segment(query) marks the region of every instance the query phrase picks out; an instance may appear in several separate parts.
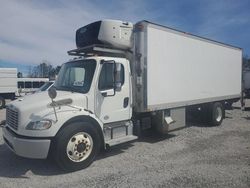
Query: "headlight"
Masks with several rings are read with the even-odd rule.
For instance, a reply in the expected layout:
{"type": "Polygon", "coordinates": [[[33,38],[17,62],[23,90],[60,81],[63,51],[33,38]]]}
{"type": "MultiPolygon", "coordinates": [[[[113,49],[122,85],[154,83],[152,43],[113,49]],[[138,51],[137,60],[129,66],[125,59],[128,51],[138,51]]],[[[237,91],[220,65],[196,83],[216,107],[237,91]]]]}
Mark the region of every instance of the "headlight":
{"type": "Polygon", "coordinates": [[[50,128],[52,124],[51,120],[42,120],[40,121],[30,122],[26,127],[27,130],[45,130],[50,128]]]}

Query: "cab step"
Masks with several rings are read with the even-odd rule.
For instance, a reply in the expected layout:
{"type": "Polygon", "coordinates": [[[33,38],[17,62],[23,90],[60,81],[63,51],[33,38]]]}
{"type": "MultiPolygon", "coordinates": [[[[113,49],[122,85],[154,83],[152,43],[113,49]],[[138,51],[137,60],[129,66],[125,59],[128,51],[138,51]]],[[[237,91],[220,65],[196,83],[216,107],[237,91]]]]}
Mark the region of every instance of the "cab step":
{"type": "Polygon", "coordinates": [[[133,135],[133,125],[132,121],[120,121],[122,122],[118,122],[106,124],[104,126],[104,131],[103,129],[104,134],[105,142],[107,145],[112,146],[123,143],[128,142],[134,140],[138,138],[137,136],[133,135]]]}
{"type": "Polygon", "coordinates": [[[112,146],[127,142],[132,141],[137,139],[139,137],[132,135],[128,136],[123,137],[110,140],[106,142],[107,145],[112,146]]]}

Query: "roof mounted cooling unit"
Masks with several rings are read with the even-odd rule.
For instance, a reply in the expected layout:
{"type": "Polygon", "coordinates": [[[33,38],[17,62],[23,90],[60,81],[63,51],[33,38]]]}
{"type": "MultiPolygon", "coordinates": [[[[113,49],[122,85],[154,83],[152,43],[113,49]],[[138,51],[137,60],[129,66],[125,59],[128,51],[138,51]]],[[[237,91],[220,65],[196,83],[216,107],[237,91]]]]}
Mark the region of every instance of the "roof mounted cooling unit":
{"type": "Polygon", "coordinates": [[[102,21],[98,21],[85,26],[80,28],[76,31],[76,44],[77,48],[81,48],[95,44],[105,45],[106,47],[122,49],[124,50],[129,49],[132,47],[132,35],[133,25],[132,23],[113,20],[104,20],[102,21]]]}

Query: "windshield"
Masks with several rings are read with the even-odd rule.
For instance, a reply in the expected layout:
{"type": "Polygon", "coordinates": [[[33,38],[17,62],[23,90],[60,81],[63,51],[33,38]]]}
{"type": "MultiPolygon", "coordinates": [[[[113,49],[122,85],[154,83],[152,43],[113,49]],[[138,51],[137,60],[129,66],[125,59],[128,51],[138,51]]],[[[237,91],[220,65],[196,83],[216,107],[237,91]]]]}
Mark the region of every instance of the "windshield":
{"type": "Polygon", "coordinates": [[[92,81],[94,73],[96,66],[96,61],[94,60],[78,60],[80,61],[69,62],[64,64],[61,69],[57,78],[57,81],[55,82],[55,86],[57,90],[71,91],[75,92],[86,93],[89,91],[92,81]]]}

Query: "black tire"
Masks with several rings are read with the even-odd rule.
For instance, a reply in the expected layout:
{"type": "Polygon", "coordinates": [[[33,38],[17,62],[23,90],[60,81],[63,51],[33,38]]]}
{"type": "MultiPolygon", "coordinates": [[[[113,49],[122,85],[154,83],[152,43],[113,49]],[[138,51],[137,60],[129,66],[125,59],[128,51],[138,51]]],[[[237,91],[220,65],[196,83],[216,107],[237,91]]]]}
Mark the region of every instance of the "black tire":
{"type": "Polygon", "coordinates": [[[211,125],[216,126],[222,125],[221,124],[225,116],[225,110],[223,105],[221,104],[223,103],[218,102],[214,102],[216,103],[211,104],[209,116],[210,116],[210,121],[211,125]]]}
{"type": "Polygon", "coordinates": [[[4,108],[5,106],[5,99],[4,98],[0,96],[0,109],[4,108]]]}
{"type": "MultiPolygon", "coordinates": [[[[56,135],[52,148],[52,156],[60,168],[66,171],[70,172],[83,169],[87,167],[93,162],[95,158],[98,154],[100,150],[101,142],[101,140],[97,130],[94,126],[87,122],[75,122],[68,125],[64,128],[56,135]],[[84,132],[85,133],[92,138],[93,144],[91,152],[88,156],[87,158],[82,161],[72,161],[67,153],[67,148],[70,141],[71,143],[71,138],[73,138],[75,134],[79,134],[84,132]]],[[[79,145],[81,144],[76,144],[79,145]]],[[[86,144],[85,147],[86,149],[86,144]]]]}

